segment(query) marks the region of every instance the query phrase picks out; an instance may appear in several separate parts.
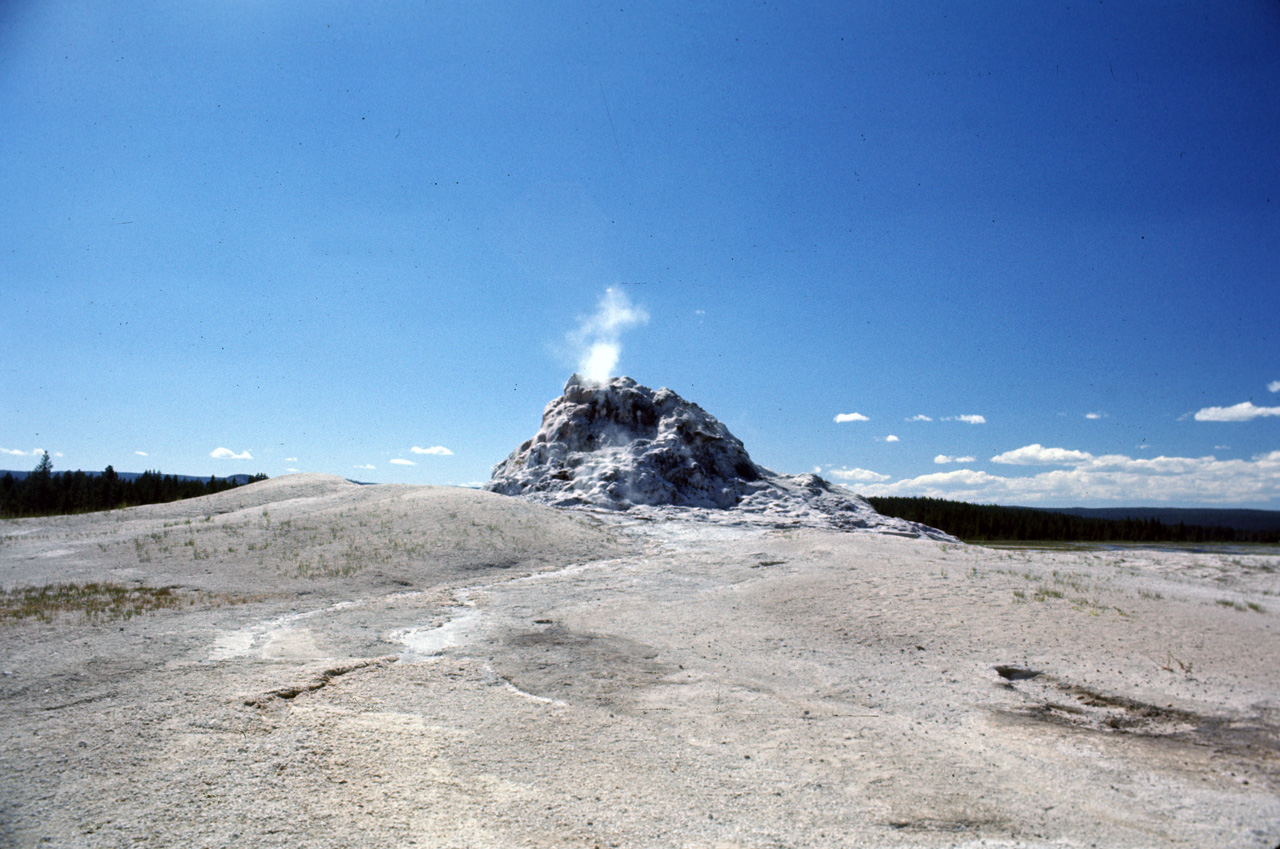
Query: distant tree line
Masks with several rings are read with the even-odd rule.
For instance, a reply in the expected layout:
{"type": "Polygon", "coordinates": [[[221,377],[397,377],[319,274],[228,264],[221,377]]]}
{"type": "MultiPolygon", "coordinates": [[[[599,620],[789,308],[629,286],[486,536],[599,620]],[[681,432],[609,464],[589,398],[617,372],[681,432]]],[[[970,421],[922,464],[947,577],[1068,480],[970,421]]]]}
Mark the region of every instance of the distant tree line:
{"type": "Polygon", "coordinates": [[[1280,543],[1280,532],[1243,530],[1233,528],[1164,523],[1152,518],[1115,520],[1078,516],[1046,510],[973,504],[923,497],[871,497],[866,500],[881,514],[917,522],[942,530],[964,540],[979,541],[1166,542],[1196,543],[1207,542],[1249,542],[1280,543]]]}
{"type": "MultiPolygon", "coordinates": [[[[0,517],[9,518],[77,513],[173,501],[220,492],[241,485],[235,478],[182,478],[149,470],[131,480],[121,478],[109,464],[101,474],[80,471],[54,473],[49,456],[46,452],[33,472],[20,479],[9,473],[0,478],[0,517]]],[[[248,479],[252,482],[267,479],[264,473],[248,479]]]]}

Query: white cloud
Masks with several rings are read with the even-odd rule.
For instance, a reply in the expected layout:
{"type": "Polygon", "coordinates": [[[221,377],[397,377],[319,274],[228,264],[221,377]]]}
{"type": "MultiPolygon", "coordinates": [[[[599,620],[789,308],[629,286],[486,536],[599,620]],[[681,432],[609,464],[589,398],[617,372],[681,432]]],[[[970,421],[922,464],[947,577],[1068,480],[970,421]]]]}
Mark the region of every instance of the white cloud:
{"type": "Polygon", "coordinates": [[[146,457],[150,455],[146,452],[142,451],[134,451],[135,455],[143,457],[146,457]]]}
{"type": "Polygon", "coordinates": [[[353,468],[364,470],[374,470],[376,467],[371,464],[365,464],[361,465],[357,465],[353,468]]]}
{"type": "Polygon", "coordinates": [[[454,452],[443,446],[431,446],[433,447],[423,448],[418,446],[414,446],[410,449],[412,454],[427,455],[452,456],[454,452]]]}
{"type": "Polygon", "coordinates": [[[910,480],[882,486],[878,489],[899,488],[911,483],[926,486],[952,486],[956,485],[973,486],[982,484],[1001,479],[982,471],[967,469],[954,470],[956,471],[934,473],[921,476],[910,480]]]}
{"type": "Polygon", "coordinates": [[[985,424],[986,420],[984,416],[980,415],[958,415],[960,416],[947,417],[943,420],[954,421],[958,421],[973,424],[985,424]]]}
{"type": "Polygon", "coordinates": [[[972,456],[963,456],[955,457],[941,454],[934,457],[934,464],[969,463],[976,462],[976,458],[972,456]]]}
{"type": "Polygon", "coordinates": [[[1280,392],[1280,380],[1270,382],[1267,386],[1268,390],[1274,393],[1280,392]]]}
{"type": "Polygon", "coordinates": [[[856,412],[851,413],[845,413],[837,414],[834,418],[835,423],[855,422],[860,422],[869,421],[869,417],[856,412]]]}
{"type": "Polygon", "coordinates": [[[581,377],[592,383],[606,383],[613,375],[620,353],[620,339],[623,331],[647,323],[650,317],[645,310],[632,304],[626,294],[614,288],[608,288],[599,303],[595,313],[581,319],[579,327],[567,336],[568,341],[577,352],[577,370],[581,377]]]}
{"type": "Polygon", "coordinates": [[[1132,504],[1185,503],[1261,503],[1280,499],[1280,451],[1274,451],[1245,460],[1219,460],[1211,456],[1196,458],[1164,457],[1137,459],[1121,455],[1095,456],[1070,468],[1047,471],[1025,477],[1005,477],[967,469],[926,475],[890,483],[874,483],[859,488],[863,496],[896,495],[919,496],[976,502],[1014,504],[1104,502],[1132,504]]]}
{"type": "Polygon", "coordinates": [[[884,437],[884,442],[896,442],[900,441],[898,436],[891,434],[884,437]]]}
{"type": "Polygon", "coordinates": [[[291,458],[285,458],[284,462],[291,462],[289,463],[297,462],[298,458],[294,457],[289,457],[291,458]]]}
{"type": "Polygon", "coordinates": [[[406,466],[413,466],[417,464],[407,459],[396,458],[389,461],[392,464],[406,466]]]}
{"type": "Polygon", "coordinates": [[[1106,413],[1096,412],[1085,413],[1085,418],[1091,420],[1098,420],[1105,417],[1106,413]]]}
{"type": "Polygon", "coordinates": [[[245,451],[238,453],[224,447],[219,447],[210,453],[210,457],[217,459],[249,460],[253,459],[249,451],[245,451]]]}
{"type": "MultiPolygon", "coordinates": [[[[0,449],[0,453],[16,456],[28,456],[29,453],[19,449],[0,449]]],[[[33,456],[37,453],[33,450],[30,454],[33,456]]]]}
{"type": "Polygon", "coordinates": [[[1249,400],[1229,407],[1209,407],[1201,409],[1194,414],[1194,420],[1199,421],[1226,422],[1238,422],[1251,420],[1255,418],[1269,416],[1280,416],[1280,407],[1256,407],[1249,400]]]}
{"type": "Polygon", "coordinates": [[[840,469],[832,469],[827,472],[828,476],[846,481],[876,482],[888,480],[891,476],[859,468],[842,468],[840,469]]]}
{"type": "Polygon", "coordinates": [[[1048,448],[1036,443],[1003,453],[991,458],[992,462],[1005,464],[1024,465],[1072,465],[1093,460],[1093,455],[1083,452],[1059,448],[1048,448]]]}
{"type": "Polygon", "coordinates": [[[922,414],[919,414],[909,418],[905,421],[920,422],[930,422],[934,420],[930,417],[922,414]]]}
{"type": "Polygon", "coordinates": [[[290,467],[285,470],[288,473],[298,473],[300,469],[290,467]]]}

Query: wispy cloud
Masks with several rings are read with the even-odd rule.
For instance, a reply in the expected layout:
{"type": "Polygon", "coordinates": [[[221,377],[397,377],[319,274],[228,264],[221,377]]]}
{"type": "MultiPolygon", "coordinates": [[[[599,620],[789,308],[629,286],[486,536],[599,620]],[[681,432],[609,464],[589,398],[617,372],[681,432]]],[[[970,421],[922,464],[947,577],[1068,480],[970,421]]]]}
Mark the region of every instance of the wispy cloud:
{"type": "Polygon", "coordinates": [[[926,415],[920,414],[916,415],[906,419],[906,421],[917,422],[931,422],[934,420],[932,418],[926,415]]]}
{"type": "Polygon", "coordinates": [[[427,455],[452,456],[454,452],[443,446],[431,446],[433,447],[424,448],[417,446],[413,446],[410,450],[412,454],[427,455]]]}
{"type": "Polygon", "coordinates": [[[1093,455],[1086,452],[1057,448],[1048,448],[1036,443],[991,457],[991,462],[1018,465],[1070,465],[1087,462],[1093,459],[1093,455]]]}
{"type": "Polygon", "coordinates": [[[566,337],[575,351],[577,359],[577,370],[580,376],[591,383],[606,383],[613,375],[621,350],[620,340],[624,331],[647,323],[650,315],[642,308],[632,304],[627,295],[618,289],[608,288],[598,304],[596,312],[581,319],[579,326],[566,337]]]}
{"type": "Polygon", "coordinates": [[[956,421],[973,424],[986,424],[985,416],[973,414],[975,415],[961,415],[944,417],[942,421],[956,421]]]}
{"type": "Polygon", "coordinates": [[[238,453],[224,447],[218,447],[208,455],[215,459],[253,460],[253,458],[248,450],[238,453]]]}
{"type": "Polygon", "coordinates": [[[133,452],[138,456],[145,457],[149,456],[148,452],[146,452],[138,450],[138,451],[133,452]]]}
{"type": "Polygon", "coordinates": [[[1206,407],[1194,413],[1194,420],[1205,422],[1237,422],[1248,421],[1259,417],[1280,416],[1280,407],[1256,407],[1250,400],[1228,407],[1206,407]]]}
{"type": "MultiPolygon", "coordinates": [[[[898,436],[890,434],[881,439],[885,442],[890,442],[892,443],[900,441],[898,436]]],[[[881,438],[877,438],[878,440],[881,438]]]]}
{"type": "Polygon", "coordinates": [[[1091,420],[1098,420],[1106,417],[1106,414],[1101,412],[1089,412],[1084,415],[1085,418],[1091,420]]]}
{"type": "Polygon", "coordinates": [[[1280,380],[1276,380],[1278,381],[1273,381],[1268,384],[1267,387],[1269,391],[1275,393],[1280,392],[1280,380]]]}
{"type": "Polygon", "coordinates": [[[976,462],[976,458],[972,456],[953,456],[938,454],[934,459],[935,464],[970,463],[976,462]]]}
{"type": "Polygon", "coordinates": [[[413,466],[417,464],[407,459],[396,458],[389,461],[392,464],[396,465],[409,466],[413,466]]]}
{"type": "Polygon", "coordinates": [[[60,452],[48,452],[42,448],[35,448],[30,451],[25,451],[18,449],[0,449],[0,453],[16,456],[26,456],[39,457],[45,453],[49,453],[51,457],[63,457],[64,455],[60,452]]]}
{"type": "Polygon", "coordinates": [[[843,413],[837,414],[834,418],[835,423],[860,422],[870,421],[869,417],[856,412],[850,413],[843,413]]]}
{"type": "Polygon", "coordinates": [[[1274,451],[1245,460],[1219,460],[1211,456],[1198,458],[1164,457],[1137,459],[1121,455],[1088,456],[1083,452],[1066,452],[1090,457],[1071,468],[1047,471],[1024,477],[1002,476],[969,469],[935,473],[889,483],[873,483],[858,488],[863,495],[903,495],[1010,504],[1105,502],[1136,504],[1159,503],[1262,503],[1280,498],[1280,451],[1274,451]]]}
{"type": "Polygon", "coordinates": [[[373,470],[377,467],[371,464],[364,464],[362,465],[355,465],[354,468],[364,470],[373,470]]]}
{"type": "Polygon", "coordinates": [[[291,462],[289,463],[297,462],[298,458],[294,457],[288,457],[290,458],[285,458],[284,462],[291,462]]]}
{"type": "Polygon", "coordinates": [[[876,482],[888,480],[891,476],[860,468],[842,468],[838,469],[830,469],[826,474],[831,477],[845,481],[872,482],[876,482]]]}

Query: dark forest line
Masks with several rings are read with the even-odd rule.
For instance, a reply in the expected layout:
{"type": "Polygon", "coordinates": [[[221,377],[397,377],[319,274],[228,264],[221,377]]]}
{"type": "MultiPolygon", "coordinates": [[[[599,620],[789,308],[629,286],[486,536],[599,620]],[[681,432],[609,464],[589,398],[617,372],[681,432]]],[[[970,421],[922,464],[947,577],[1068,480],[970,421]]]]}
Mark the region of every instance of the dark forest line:
{"type": "MultiPolygon", "coordinates": [[[[212,475],[207,479],[162,474],[158,471],[147,471],[128,479],[119,476],[109,464],[103,472],[55,472],[46,453],[34,471],[19,478],[8,472],[0,478],[0,517],[13,518],[71,514],[174,501],[216,493],[240,486],[244,476],[218,478],[212,475]]],[[[248,478],[248,482],[268,479],[264,473],[248,478]]]]}
{"type": "Polygon", "coordinates": [[[1152,517],[1142,518],[1109,519],[1081,516],[1041,509],[974,504],[923,497],[871,497],[866,500],[881,514],[918,522],[970,541],[1146,542],[1208,543],[1224,542],[1280,543],[1280,531],[1246,530],[1226,527],[1165,523],[1152,517]]]}

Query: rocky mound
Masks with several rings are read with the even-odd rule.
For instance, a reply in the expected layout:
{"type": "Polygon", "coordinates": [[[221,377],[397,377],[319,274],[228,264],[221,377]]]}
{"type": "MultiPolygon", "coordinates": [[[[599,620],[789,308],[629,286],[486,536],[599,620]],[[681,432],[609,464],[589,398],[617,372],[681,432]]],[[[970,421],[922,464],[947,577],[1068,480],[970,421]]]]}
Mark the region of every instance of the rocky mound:
{"type": "Polygon", "coordinates": [[[568,380],[562,396],[547,404],[539,432],[496,466],[485,489],[560,506],[582,506],[650,514],[676,508],[681,516],[725,523],[797,525],[877,530],[950,540],[949,536],[926,526],[881,516],[863,499],[814,475],[784,476],[754,464],[741,442],[714,416],[665,387],[655,391],[623,376],[602,385],[589,384],[575,374],[568,380]]]}

